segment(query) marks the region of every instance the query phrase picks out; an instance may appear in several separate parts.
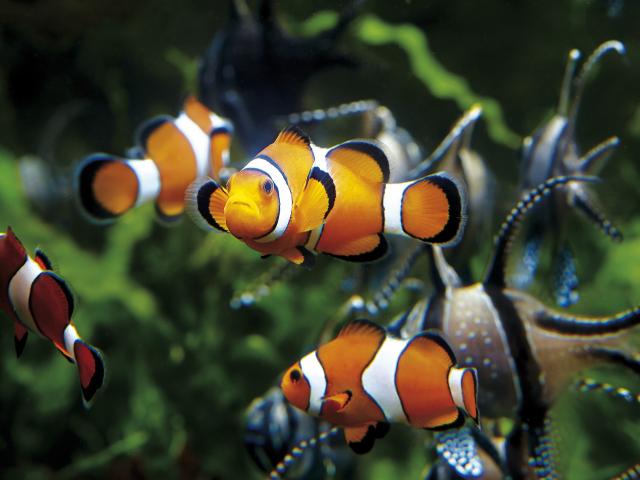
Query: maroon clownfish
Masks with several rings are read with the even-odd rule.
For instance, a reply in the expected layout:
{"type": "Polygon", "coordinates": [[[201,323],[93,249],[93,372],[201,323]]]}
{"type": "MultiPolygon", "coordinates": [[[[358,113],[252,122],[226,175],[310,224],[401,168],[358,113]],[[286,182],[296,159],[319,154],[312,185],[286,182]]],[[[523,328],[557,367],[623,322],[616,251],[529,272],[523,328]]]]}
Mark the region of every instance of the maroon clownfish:
{"type": "Polygon", "coordinates": [[[72,295],[64,280],[51,270],[51,263],[41,250],[36,250],[35,258],[30,257],[21,243],[9,226],[6,233],[0,233],[0,310],[4,311],[14,323],[16,352],[18,357],[22,354],[30,330],[50,340],[66,359],[77,365],[79,374],[83,398],[87,404],[104,382],[105,369],[102,357],[97,349],[83,341],[71,320],[74,304],[72,295]]]}
{"type": "Polygon", "coordinates": [[[80,163],[76,177],[76,189],[81,207],[91,219],[99,221],[113,220],[138,205],[153,200],[160,219],[170,222],[179,218],[183,214],[185,190],[197,178],[203,176],[218,178],[221,170],[228,165],[232,126],[230,122],[210,111],[192,95],[184,101],[183,110],[178,117],[163,116],[154,118],[144,123],[138,130],[137,141],[142,159],[128,159],[101,153],[91,155],[80,163]]]}
{"type": "Polygon", "coordinates": [[[321,346],[290,367],[282,377],[281,386],[286,399],[297,408],[344,428],[345,437],[350,447],[357,453],[366,453],[372,448],[376,438],[380,438],[388,432],[390,422],[406,423],[415,427],[438,430],[462,426],[466,414],[478,423],[476,370],[472,368],[457,368],[454,354],[445,341],[436,332],[424,332],[410,339],[405,340],[392,337],[381,327],[369,321],[359,320],[347,324],[335,339],[321,346]]]}
{"type": "Polygon", "coordinates": [[[187,191],[188,211],[198,224],[232,234],[263,255],[279,255],[296,264],[312,265],[314,251],[354,262],[376,261],[387,253],[386,234],[398,234],[434,244],[451,245],[459,241],[465,222],[467,201],[464,187],[459,180],[446,173],[438,173],[405,183],[389,183],[389,162],[383,150],[373,142],[362,140],[351,140],[328,149],[317,147],[295,126],[281,132],[274,142],[263,150],[241,170],[230,177],[225,188],[214,180],[198,181],[187,191]]]}

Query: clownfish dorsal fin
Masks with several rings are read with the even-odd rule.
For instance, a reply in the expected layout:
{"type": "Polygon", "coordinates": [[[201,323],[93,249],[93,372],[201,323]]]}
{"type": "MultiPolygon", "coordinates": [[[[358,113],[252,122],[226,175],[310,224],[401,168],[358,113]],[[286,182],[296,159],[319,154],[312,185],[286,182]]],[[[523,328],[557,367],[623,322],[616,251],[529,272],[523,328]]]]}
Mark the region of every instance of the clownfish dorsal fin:
{"type": "Polygon", "coordinates": [[[379,325],[371,321],[364,319],[357,319],[359,320],[354,320],[346,324],[340,331],[337,338],[357,336],[370,336],[374,338],[378,338],[381,342],[386,335],[385,329],[379,325]]]}
{"type": "Polygon", "coordinates": [[[298,229],[302,232],[310,231],[322,225],[332,209],[334,205],[336,196],[336,189],[333,180],[329,174],[317,167],[313,167],[308,177],[306,185],[296,204],[295,216],[298,229]]]}
{"type": "Polygon", "coordinates": [[[387,157],[383,150],[375,142],[364,140],[351,140],[338,145],[332,148],[326,153],[326,157],[329,163],[334,162],[338,163],[352,171],[358,176],[372,183],[388,183],[390,172],[389,162],[387,157]]]}
{"type": "Polygon", "coordinates": [[[274,143],[286,143],[292,145],[296,145],[304,147],[309,147],[311,143],[309,136],[298,127],[296,126],[289,126],[281,131],[274,143]]]}
{"type": "Polygon", "coordinates": [[[149,150],[149,141],[151,136],[162,126],[167,123],[171,123],[174,120],[171,116],[165,115],[154,117],[142,123],[138,128],[135,135],[138,146],[144,150],[145,154],[147,154],[149,150]]]}
{"type": "Polygon", "coordinates": [[[37,264],[44,270],[53,270],[53,266],[52,263],[46,254],[40,249],[36,247],[34,255],[34,258],[37,264]]]}
{"type": "Polygon", "coordinates": [[[7,240],[11,246],[17,253],[21,255],[26,256],[26,251],[22,243],[17,237],[9,225],[7,228],[6,236],[7,240]]]}

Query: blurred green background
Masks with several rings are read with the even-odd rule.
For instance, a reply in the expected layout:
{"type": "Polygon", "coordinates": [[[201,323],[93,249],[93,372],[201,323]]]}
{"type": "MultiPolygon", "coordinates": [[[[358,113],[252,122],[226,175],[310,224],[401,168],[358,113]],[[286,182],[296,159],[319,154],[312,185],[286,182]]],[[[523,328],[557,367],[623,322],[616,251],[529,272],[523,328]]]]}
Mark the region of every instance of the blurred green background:
{"type": "MultiPolygon", "coordinates": [[[[78,160],[92,151],[122,152],[132,144],[136,125],[155,114],[176,114],[186,92],[193,91],[198,59],[228,18],[228,2],[110,1],[0,0],[0,231],[10,224],[29,250],[41,246],[73,289],[78,305],[74,319],[81,335],[105,352],[109,380],[89,412],[82,409],[76,372],[48,343],[32,336],[20,361],[15,360],[11,325],[6,321],[0,336],[0,475],[1,479],[152,478],[217,479],[260,477],[242,447],[243,412],[252,399],[266,391],[282,370],[309,349],[324,323],[350,294],[342,285],[359,267],[323,258],[313,272],[303,271],[291,284],[280,284],[253,308],[233,311],[228,304],[234,294],[262,274],[275,260],[265,260],[232,238],[201,232],[188,219],[171,229],[157,225],[151,205],[131,212],[111,227],[91,225],[80,216],[70,196],[70,177],[78,160]],[[43,159],[59,195],[47,196],[47,183],[30,187],[43,193],[36,203],[27,201],[17,163],[28,156],[43,159]]],[[[567,54],[574,46],[587,54],[604,40],[618,39],[628,47],[626,58],[606,57],[589,81],[578,121],[578,140],[584,151],[609,135],[620,135],[622,144],[602,173],[605,181],[596,187],[605,210],[626,236],[623,245],[614,245],[576,215],[571,221],[583,298],[572,310],[586,314],[609,314],[640,303],[640,188],[640,71],[639,2],[615,0],[465,2],[461,1],[365,2],[361,14],[342,38],[339,48],[359,62],[358,68],[325,70],[308,84],[303,102],[306,108],[321,108],[361,98],[375,98],[385,105],[428,151],[435,147],[464,108],[480,100],[486,111],[471,143],[498,176],[496,226],[516,200],[520,139],[550,117],[555,107],[567,54]]],[[[640,406],[595,396],[567,393],[555,411],[563,444],[563,472],[571,479],[600,479],[617,473],[640,459],[640,406]]],[[[423,446],[428,434],[398,427],[359,463],[359,478],[418,478],[430,459],[423,446]]],[[[292,34],[309,35],[331,25],[346,2],[326,1],[321,13],[308,2],[276,2],[277,17],[292,34]]],[[[640,392],[640,380],[603,368],[593,375],[640,392]]],[[[478,279],[485,266],[492,238],[484,238],[472,265],[478,279]]],[[[550,304],[548,272],[542,271],[531,291],[550,304]]],[[[379,321],[384,322],[408,303],[403,295],[379,321]]],[[[234,144],[233,158],[243,159],[241,147],[234,144]]],[[[316,139],[321,144],[345,139],[328,137],[316,139]]],[[[424,264],[414,274],[428,275],[424,264]]]]}

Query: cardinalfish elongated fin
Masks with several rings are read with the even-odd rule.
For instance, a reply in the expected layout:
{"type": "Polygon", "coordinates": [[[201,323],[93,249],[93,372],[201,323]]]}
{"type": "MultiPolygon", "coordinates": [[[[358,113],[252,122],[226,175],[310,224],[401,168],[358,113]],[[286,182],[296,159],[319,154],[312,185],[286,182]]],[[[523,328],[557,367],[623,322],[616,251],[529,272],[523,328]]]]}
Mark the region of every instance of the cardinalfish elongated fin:
{"type": "Polygon", "coordinates": [[[415,181],[396,184],[386,184],[383,199],[384,217],[384,233],[402,234],[413,237],[426,242],[448,246],[454,245],[461,237],[466,221],[467,201],[465,188],[460,181],[445,172],[441,172],[415,181]]]}
{"type": "Polygon", "coordinates": [[[188,214],[196,224],[205,230],[215,230],[228,233],[224,212],[224,208],[228,199],[228,194],[225,188],[221,186],[215,181],[211,179],[202,178],[195,181],[188,187],[185,194],[186,204],[186,210],[188,214]]]}
{"type": "Polygon", "coordinates": [[[326,172],[317,167],[313,167],[310,173],[304,190],[296,204],[294,215],[298,229],[302,232],[310,231],[322,225],[333,208],[336,197],[336,190],[335,185],[330,175],[326,172]]]}
{"type": "Polygon", "coordinates": [[[160,191],[160,175],[157,167],[152,160],[148,159],[137,160],[121,158],[113,155],[103,154],[93,154],[81,162],[76,173],[76,190],[79,196],[79,202],[83,210],[92,220],[101,221],[107,221],[112,220],[125,213],[134,207],[147,201],[156,199],[160,191]]]}
{"type": "Polygon", "coordinates": [[[333,426],[328,431],[322,432],[318,435],[310,438],[301,440],[298,444],[291,448],[290,452],[286,454],[282,461],[278,463],[268,476],[268,480],[282,480],[290,467],[294,465],[295,461],[301,457],[307,449],[312,448],[319,444],[327,442],[337,435],[341,430],[339,427],[333,426]]]}
{"type": "Polygon", "coordinates": [[[326,156],[328,163],[336,162],[351,170],[357,175],[370,182],[375,183],[388,183],[390,172],[389,162],[383,150],[373,142],[364,140],[351,140],[338,145],[328,150],[326,156]]]}

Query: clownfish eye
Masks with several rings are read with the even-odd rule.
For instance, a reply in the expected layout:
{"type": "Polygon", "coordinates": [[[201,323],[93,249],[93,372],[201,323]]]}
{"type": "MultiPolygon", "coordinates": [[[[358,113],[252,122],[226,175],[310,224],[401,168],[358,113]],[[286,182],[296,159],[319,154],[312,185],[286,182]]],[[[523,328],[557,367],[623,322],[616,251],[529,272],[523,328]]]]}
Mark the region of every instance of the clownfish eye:
{"type": "Polygon", "coordinates": [[[267,194],[271,194],[274,184],[273,186],[273,181],[269,179],[268,179],[264,181],[262,185],[263,191],[267,194]]]}
{"type": "Polygon", "coordinates": [[[299,370],[295,369],[297,370],[292,370],[290,374],[290,380],[294,383],[298,382],[301,378],[301,374],[299,370]]]}

